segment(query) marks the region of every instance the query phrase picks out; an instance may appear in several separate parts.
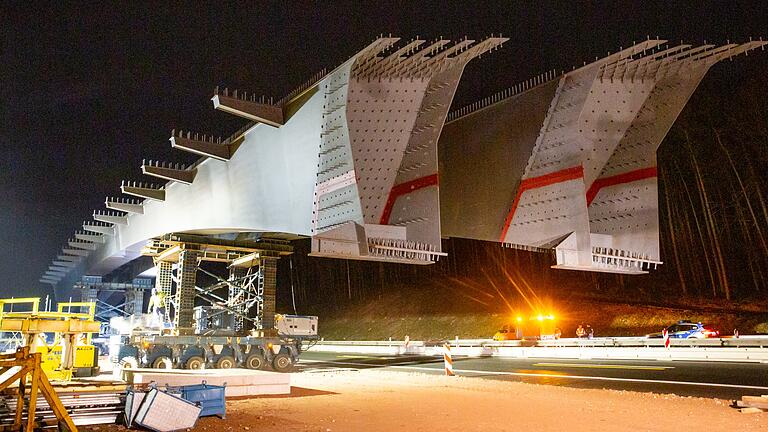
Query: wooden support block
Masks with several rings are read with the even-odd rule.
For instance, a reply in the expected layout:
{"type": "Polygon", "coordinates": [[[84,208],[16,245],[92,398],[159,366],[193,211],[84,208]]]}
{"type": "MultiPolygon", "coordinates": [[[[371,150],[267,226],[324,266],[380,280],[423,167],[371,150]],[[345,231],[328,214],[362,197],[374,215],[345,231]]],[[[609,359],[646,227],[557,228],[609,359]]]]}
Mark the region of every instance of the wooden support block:
{"type": "Polygon", "coordinates": [[[744,413],[761,413],[766,411],[759,408],[749,407],[745,407],[747,408],[741,408],[740,407],[739,412],[744,413]]]}
{"type": "Polygon", "coordinates": [[[768,410],[768,398],[761,397],[755,396],[743,396],[741,402],[747,406],[750,407],[768,410]]]}

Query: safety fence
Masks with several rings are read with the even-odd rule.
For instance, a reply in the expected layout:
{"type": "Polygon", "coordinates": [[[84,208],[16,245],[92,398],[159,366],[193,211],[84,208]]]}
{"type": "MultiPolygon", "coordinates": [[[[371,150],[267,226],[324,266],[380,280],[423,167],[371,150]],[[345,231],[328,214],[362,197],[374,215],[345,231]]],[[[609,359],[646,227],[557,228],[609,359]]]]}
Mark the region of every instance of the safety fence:
{"type": "Polygon", "coordinates": [[[738,338],[687,339],[672,339],[669,348],[664,347],[664,339],[621,337],[611,338],[542,340],[534,341],[525,340],[495,341],[488,339],[462,339],[423,341],[318,341],[310,351],[383,355],[408,355],[443,356],[443,344],[450,343],[453,356],[490,356],[519,358],[620,359],[663,360],[716,361],[751,362],[768,362],[768,336],[743,336],[738,338]]]}

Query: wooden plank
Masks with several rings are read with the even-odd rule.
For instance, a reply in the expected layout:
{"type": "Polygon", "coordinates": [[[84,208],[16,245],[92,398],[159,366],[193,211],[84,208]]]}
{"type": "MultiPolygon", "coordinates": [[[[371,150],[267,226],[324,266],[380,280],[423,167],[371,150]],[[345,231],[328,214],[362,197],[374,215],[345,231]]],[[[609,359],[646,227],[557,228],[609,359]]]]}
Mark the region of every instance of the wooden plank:
{"type": "MultiPolygon", "coordinates": [[[[73,421],[66,409],[61,402],[56,392],[48,380],[46,374],[42,373],[38,377],[40,387],[45,398],[59,422],[60,430],[64,425],[64,429],[70,432],[77,432],[77,428],[73,422],[73,421]]],[[[41,369],[39,363],[37,367],[41,369]]]]}
{"type": "Polygon", "coordinates": [[[742,403],[750,407],[764,409],[768,410],[768,398],[761,397],[755,396],[742,396],[742,403]]]}
{"type": "Polygon", "coordinates": [[[28,411],[27,425],[25,430],[31,432],[35,430],[36,415],[36,409],[41,371],[41,354],[39,353],[32,354],[34,361],[34,365],[32,371],[29,399],[27,411],[28,411]]]}
{"type": "Polygon", "coordinates": [[[57,394],[75,393],[83,393],[92,392],[96,393],[109,392],[123,392],[126,390],[127,384],[114,384],[108,383],[104,385],[92,385],[82,386],[78,385],[74,386],[58,386],[54,387],[57,394]]]}
{"type": "Polygon", "coordinates": [[[739,412],[744,413],[760,413],[765,412],[765,410],[758,408],[752,407],[749,407],[745,408],[741,408],[740,407],[739,412]]]}

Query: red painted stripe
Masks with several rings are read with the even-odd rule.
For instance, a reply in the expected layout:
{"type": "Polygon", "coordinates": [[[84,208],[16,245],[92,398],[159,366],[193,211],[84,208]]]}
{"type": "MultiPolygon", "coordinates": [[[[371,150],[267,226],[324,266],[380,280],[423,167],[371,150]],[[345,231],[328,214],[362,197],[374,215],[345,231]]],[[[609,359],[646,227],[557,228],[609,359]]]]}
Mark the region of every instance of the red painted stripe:
{"type": "Polygon", "coordinates": [[[500,239],[500,243],[504,241],[522,195],[525,191],[575,179],[583,178],[583,166],[576,166],[541,176],[522,180],[518,189],[518,191],[504,224],[500,239]]]}
{"type": "Polygon", "coordinates": [[[397,185],[393,186],[391,190],[380,220],[380,225],[385,225],[389,223],[392,210],[396,201],[400,196],[405,195],[419,189],[434,185],[438,185],[438,173],[419,178],[397,185]]]}
{"type": "Polygon", "coordinates": [[[655,167],[644,168],[616,175],[595,180],[589,189],[586,194],[587,205],[589,206],[602,188],[620,184],[628,183],[649,178],[657,177],[657,168],[655,167]]]}

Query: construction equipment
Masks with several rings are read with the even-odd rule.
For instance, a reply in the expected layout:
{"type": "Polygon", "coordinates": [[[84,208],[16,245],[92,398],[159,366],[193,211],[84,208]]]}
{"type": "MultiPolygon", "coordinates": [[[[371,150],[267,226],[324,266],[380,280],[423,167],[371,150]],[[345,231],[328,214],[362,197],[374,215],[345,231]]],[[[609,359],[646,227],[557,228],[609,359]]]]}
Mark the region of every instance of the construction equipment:
{"type": "Polygon", "coordinates": [[[252,328],[270,330],[274,325],[277,260],[294,252],[288,241],[276,239],[263,239],[243,241],[222,239],[199,235],[172,233],[150,241],[142,249],[142,255],[151,256],[157,269],[157,276],[155,290],[159,299],[152,304],[163,311],[161,320],[170,324],[171,332],[177,335],[196,334],[194,322],[198,322],[197,334],[202,327],[207,335],[242,335],[252,328]],[[203,262],[225,263],[230,274],[225,279],[199,266],[203,262]],[[218,282],[204,289],[196,285],[198,271],[218,282]],[[205,322],[214,319],[229,324],[224,328],[210,329],[205,322]],[[196,299],[210,305],[210,309],[201,310],[196,321],[195,308],[196,299]],[[164,305],[154,305],[161,300],[164,305]],[[225,295],[219,291],[227,290],[225,295]]]}
{"type": "Polygon", "coordinates": [[[525,339],[534,340],[545,340],[558,339],[561,332],[556,324],[555,317],[552,313],[545,314],[543,313],[535,313],[527,318],[518,314],[514,321],[504,325],[501,329],[494,334],[493,339],[497,341],[510,340],[521,340],[525,339]]]}
{"type": "Polygon", "coordinates": [[[19,368],[14,374],[0,383],[0,390],[7,390],[13,383],[18,382],[15,394],[16,403],[14,407],[13,423],[0,424],[0,430],[20,430],[31,432],[38,427],[59,425],[59,427],[72,432],[77,432],[77,428],[68,413],[49,381],[42,365],[42,353],[30,353],[30,347],[25,346],[17,349],[14,354],[0,354],[0,372],[5,373],[10,371],[14,368],[19,368]],[[38,424],[37,417],[38,393],[41,393],[55,417],[46,424],[38,424]],[[27,396],[27,384],[29,384],[29,391],[27,396]],[[30,382],[26,383],[29,376],[30,382]]]}
{"type": "Polygon", "coordinates": [[[100,323],[94,319],[95,313],[95,303],[89,302],[60,303],[56,312],[39,310],[40,298],[20,298],[18,299],[0,299],[0,331],[21,333],[21,344],[30,348],[30,352],[41,354],[43,368],[48,376],[57,380],[69,380],[74,376],[90,376],[98,373],[98,351],[91,343],[91,333],[99,333],[100,323]],[[29,305],[29,310],[13,311],[13,305],[29,305]],[[80,312],[71,312],[72,308],[80,309],[80,312]],[[6,305],[10,305],[10,310],[6,312],[6,305]],[[52,342],[48,344],[50,335],[52,335],[52,342]]]}
{"type": "Polygon", "coordinates": [[[253,241],[228,240],[188,234],[170,234],[151,241],[142,249],[142,254],[152,257],[157,268],[156,290],[159,299],[152,302],[153,309],[164,309],[162,314],[155,310],[151,315],[112,319],[110,326],[114,334],[110,339],[110,354],[119,374],[121,368],[140,367],[201,369],[207,367],[260,369],[269,366],[278,371],[287,372],[298,359],[304,340],[317,338],[317,318],[275,314],[275,296],[278,258],[292,253],[293,249],[287,241],[272,239],[253,241]],[[203,261],[225,263],[230,274],[226,279],[199,267],[203,261]],[[196,285],[197,271],[216,281],[211,286],[201,287],[196,285]],[[196,299],[207,304],[195,306],[196,299]]]}
{"type": "Polygon", "coordinates": [[[275,328],[277,331],[278,335],[286,337],[304,337],[312,339],[317,337],[318,327],[318,316],[307,316],[280,314],[275,314],[275,328]]]}
{"type": "Polygon", "coordinates": [[[203,336],[189,335],[183,336],[134,334],[119,336],[120,345],[116,354],[113,358],[121,368],[131,368],[144,367],[168,369],[175,368],[196,369],[213,368],[226,369],[240,367],[252,369],[263,369],[269,366],[280,372],[288,372],[297,360],[301,351],[302,340],[297,338],[250,336],[235,337],[227,336],[203,336]]]}

